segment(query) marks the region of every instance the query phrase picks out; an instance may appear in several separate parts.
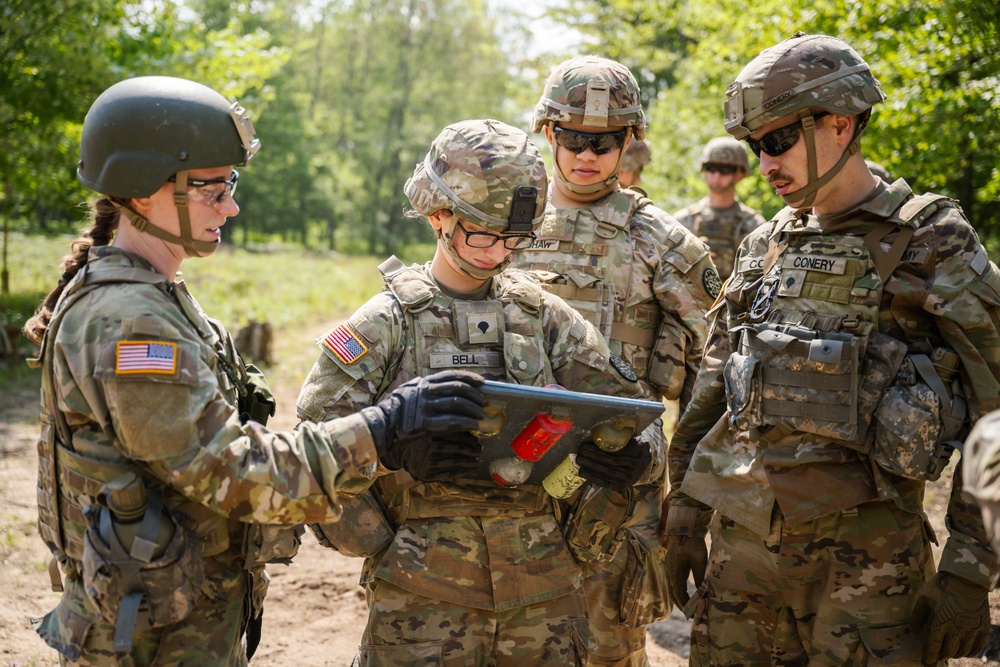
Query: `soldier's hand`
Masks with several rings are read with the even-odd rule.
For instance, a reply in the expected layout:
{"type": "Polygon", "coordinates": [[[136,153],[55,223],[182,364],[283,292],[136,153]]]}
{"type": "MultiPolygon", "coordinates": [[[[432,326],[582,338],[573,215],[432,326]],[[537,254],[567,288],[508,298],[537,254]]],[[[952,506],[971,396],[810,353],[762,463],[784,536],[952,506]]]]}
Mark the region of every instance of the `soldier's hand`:
{"type": "Polygon", "coordinates": [[[924,636],[922,663],[929,667],[949,658],[981,655],[985,648],[990,625],[990,613],[987,590],[960,577],[944,572],[939,572],[923,586],[920,592],[911,617],[912,628],[924,636]]]}
{"type": "Polygon", "coordinates": [[[404,467],[404,459],[414,461],[410,450],[419,450],[431,435],[453,434],[476,429],[484,414],[483,407],[485,400],[479,388],[485,381],[480,375],[465,371],[451,370],[413,379],[399,386],[375,406],[363,408],[361,413],[368,423],[379,458],[387,468],[396,469],[404,467]]]}
{"type": "Polygon", "coordinates": [[[482,449],[479,440],[469,432],[428,437],[410,442],[403,452],[401,466],[415,479],[423,481],[453,481],[460,478],[472,478],[479,467],[479,459],[482,449]]]}
{"type": "Polygon", "coordinates": [[[593,442],[588,440],[581,442],[576,458],[582,477],[595,484],[621,493],[631,487],[639,480],[649,465],[652,457],[649,445],[633,437],[622,449],[614,452],[608,452],[601,449],[593,442]]]}
{"type": "Polygon", "coordinates": [[[687,584],[689,575],[693,576],[696,587],[700,587],[703,583],[708,561],[708,556],[705,538],[705,532],[702,528],[691,535],[668,535],[665,562],[667,573],[669,596],[674,605],[682,610],[690,599],[687,589],[687,584]]]}

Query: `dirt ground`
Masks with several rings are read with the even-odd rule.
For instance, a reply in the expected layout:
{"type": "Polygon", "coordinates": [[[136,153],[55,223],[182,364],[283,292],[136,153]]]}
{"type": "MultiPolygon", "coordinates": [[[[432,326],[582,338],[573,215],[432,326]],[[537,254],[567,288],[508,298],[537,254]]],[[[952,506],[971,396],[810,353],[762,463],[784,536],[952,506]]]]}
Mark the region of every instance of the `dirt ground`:
{"type": "MultiPolygon", "coordinates": [[[[49,649],[31,629],[29,618],[45,614],[57,604],[58,594],[51,592],[46,569],[50,555],[35,532],[36,509],[35,490],[36,478],[37,394],[34,389],[18,390],[0,388],[0,505],[0,667],[58,665],[57,653],[49,649]]],[[[291,565],[268,567],[273,579],[266,603],[262,642],[252,662],[256,667],[350,665],[367,615],[358,582],[361,560],[349,559],[322,547],[307,533],[300,553],[291,565]]],[[[314,358],[310,340],[322,327],[304,327],[304,333],[278,332],[279,352],[301,350],[279,361],[268,375],[280,403],[273,425],[279,428],[294,427],[294,402],[300,383],[314,358]]],[[[673,667],[687,664],[688,624],[676,610],[673,617],[648,627],[647,649],[652,667],[673,667]]],[[[928,496],[929,510],[939,535],[945,535],[941,513],[947,488],[932,488],[928,496]]],[[[1000,595],[992,594],[994,633],[1000,622],[1000,595]]],[[[1000,665],[998,661],[954,660],[954,666],[1000,665]]]]}

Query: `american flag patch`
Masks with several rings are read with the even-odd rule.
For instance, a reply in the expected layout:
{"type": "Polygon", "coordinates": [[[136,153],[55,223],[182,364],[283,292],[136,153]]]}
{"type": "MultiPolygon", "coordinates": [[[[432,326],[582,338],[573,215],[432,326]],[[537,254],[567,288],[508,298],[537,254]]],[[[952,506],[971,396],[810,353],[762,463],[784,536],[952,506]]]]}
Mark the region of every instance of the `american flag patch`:
{"type": "Polygon", "coordinates": [[[172,342],[152,341],[118,341],[116,352],[116,375],[143,374],[175,374],[177,366],[177,344],[172,342]]]}
{"type": "Polygon", "coordinates": [[[322,344],[334,352],[341,361],[346,364],[352,364],[367,353],[368,349],[356,334],[344,325],[339,325],[322,338],[322,344]]]}

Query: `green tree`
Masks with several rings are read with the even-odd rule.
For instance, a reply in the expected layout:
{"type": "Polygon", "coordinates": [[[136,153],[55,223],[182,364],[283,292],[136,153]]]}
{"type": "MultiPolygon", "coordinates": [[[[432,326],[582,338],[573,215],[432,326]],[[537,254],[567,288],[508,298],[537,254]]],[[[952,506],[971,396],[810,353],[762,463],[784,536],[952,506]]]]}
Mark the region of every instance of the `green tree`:
{"type": "MultiPolygon", "coordinates": [[[[564,17],[589,35],[588,47],[604,49],[604,54],[628,64],[652,93],[646,96],[654,155],[649,181],[652,195],[670,211],[700,196],[704,187],[696,171],[699,149],[710,137],[724,135],[722,109],[726,88],[746,64],[761,50],[800,30],[837,36],[851,44],[868,61],[890,99],[877,108],[861,146],[864,153],[919,190],[933,190],[958,198],[973,224],[986,236],[1000,239],[1000,173],[995,165],[1000,164],[1000,96],[996,85],[1000,71],[1000,8],[994,3],[978,3],[971,0],[882,0],[866,3],[843,0],[759,0],[753,3],[717,0],[692,3],[667,0],[571,0],[564,17]],[[657,44],[666,44],[671,55],[656,54],[657,44]]],[[[783,205],[757,174],[740,185],[743,198],[771,214],[783,205]]]]}

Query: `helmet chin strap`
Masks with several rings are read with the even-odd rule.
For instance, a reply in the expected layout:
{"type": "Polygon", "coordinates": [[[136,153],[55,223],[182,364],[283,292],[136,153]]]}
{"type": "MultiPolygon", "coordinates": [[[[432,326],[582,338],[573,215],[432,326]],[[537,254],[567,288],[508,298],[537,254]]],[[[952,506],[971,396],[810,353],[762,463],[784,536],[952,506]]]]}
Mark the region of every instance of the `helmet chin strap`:
{"type": "Polygon", "coordinates": [[[625,145],[620,149],[618,159],[614,169],[607,179],[601,182],[585,185],[580,185],[572,183],[566,178],[559,164],[559,151],[561,146],[553,140],[552,144],[554,152],[555,174],[558,187],[567,190],[574,195],[573,199],[583,202],[591,202],[599,200],[611,192],[618,185],[621,169],[625,155],[625,145]]]}
{"type": "Polygon", "coordinates": [[[495,276],[504,270],[509,264],[511,260],[511,255],[509,255],[493,269],[483,269],[476,267],[461,257],[454,247],[454,233],[457,226],[458,219],[457,215],[452,215],[449,222],[444,225],[438,235],[438,243],[455,259],[460,271],[473,279],[485,281],[495,276]]]}
{"type": "Polygon", "coordinates": [[[799,211],[810,208],[814,202],[819,190],[833,179],[842,169],[850,157],[859,150],[861,136],[867,123],[859,123],[854,132],[852,140],[836,164],[821,177],[818,177],[818,170],[817,153],[815,147],[815,117],[810,113],[801,117],[802,126],[805,137],[807,153],[808,173],[809,177],[807,185],[793,192],[780,195],[787,205],[799,211]]]}
{"type": "Polygon", "coordinates": [[[173,198],[178,214],[181,236],[176,236],[155,225],[146,218],[125,204],[116,203],[133,226],[140,232],[147,233],[164,241],[182,246],[189,257],[205,257],[211,255],[220,245],[219,241],[209,241],[195,240],[192,235],[189,212],[187,204],[187,171],[181,171],[177,172],[173,198]]]}

